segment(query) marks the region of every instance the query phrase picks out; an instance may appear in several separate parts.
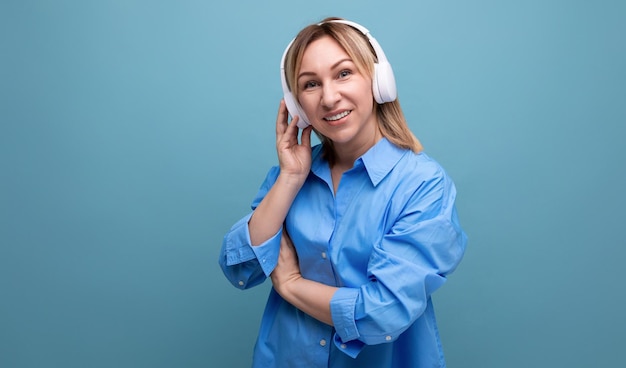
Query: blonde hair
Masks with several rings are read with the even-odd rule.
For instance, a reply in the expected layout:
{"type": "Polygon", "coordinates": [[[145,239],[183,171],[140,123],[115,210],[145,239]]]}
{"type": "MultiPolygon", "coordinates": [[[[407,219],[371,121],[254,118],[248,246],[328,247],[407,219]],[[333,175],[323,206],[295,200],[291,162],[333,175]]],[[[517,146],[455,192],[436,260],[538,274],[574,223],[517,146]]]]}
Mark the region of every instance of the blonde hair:
{"type": "MultiPolygon", "coordinates": [[[[359,72],[374,77],[374,63],[377,62],[375,52],[366,37],[358,30],[346,24],[332,21],[342,18],[331,17],[325,19],[318,23],[307,26],[298,33],[286,55],[285,64],[285,75],[289,88],[294,96],[298,96],[299,90],[296,80],[296,76],[300,69],[304,52],[309,44],[325,36],[329,36],[337,42],[346,52],[354,62],[359,72]]],[[[394,101],[381,104],[374,103],[379,124],[379,128],[383,136],[396,146],[419,153],[423,149],[422,145],[410,130],[403,113],[398,98],[394,101]]],[[[324,156],[332,166],[335,162],[335,154],[331,140],[315,131],[323,144],[324,156]]]]}

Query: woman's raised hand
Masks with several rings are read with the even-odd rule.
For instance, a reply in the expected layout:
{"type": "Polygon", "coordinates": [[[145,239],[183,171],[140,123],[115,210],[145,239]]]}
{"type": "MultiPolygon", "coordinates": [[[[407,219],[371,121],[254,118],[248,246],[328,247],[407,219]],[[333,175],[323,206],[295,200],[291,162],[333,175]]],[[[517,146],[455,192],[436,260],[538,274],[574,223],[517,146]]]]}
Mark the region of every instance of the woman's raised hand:
{"type": "Polygon", "coordinates": [[[281,100],[276,123],[276,145],[280,167],[280,173],[277,179],[253,213],[248,223],[251,244],[254,246],[259,245],[266,241],[276,233],[284,223],[288,212],[295,198],[305,182],[311,167],[311,126],[304,129],[300,138],[301,144],[298,140],[297,116],[288,124],[288,113],[285,103],[281,100]]]}
{"type": "Polygon", "coordinates": [[[311,136],[312,126],[303,129],[299,143],[298,139],[298,129],[297,124],[299,117],[295,116],[289,124],[288,119],[288,112],[284,100],[281,100],[278,112],[276,124],[276,145],[281,174],[297,179],[302,184],[308,175],[311,164],[311,136]]]}

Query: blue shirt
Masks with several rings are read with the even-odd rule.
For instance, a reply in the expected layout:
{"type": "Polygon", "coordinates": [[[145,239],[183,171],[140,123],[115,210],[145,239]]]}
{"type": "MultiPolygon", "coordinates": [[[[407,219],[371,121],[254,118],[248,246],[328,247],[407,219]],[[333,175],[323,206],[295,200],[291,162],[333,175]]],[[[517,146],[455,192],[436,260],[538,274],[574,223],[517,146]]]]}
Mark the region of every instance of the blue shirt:
{"type": "MultiPolygon", "coordinates": [[[[343,174],[337,192],[333,193],[330,167],[321,154],[321,146],[313,147],[311,172],[295,199],[286,217],[285,226],[296,248],[303,277],[339,288],[332,298],[330,306],[334,327],[319,321],[300,311],[284,300],[272,289],[262,318],[260,330],[254,351],[253,367],[265,368],[342,367],[374,368],[399,367],[446,367],[430,295],[444,284],[447,276],[457,267],[464,253],[467,238],[459,224],[454,204],[456,192],[453,182],[439,164],[426,154],[398,148],[384,138],[355,161],[353,168],[343,174]]],[[[219,262],[226,276],[234,286],[244,289],[260,284],[268,277],[277,264],[282,229],[260,246],[252,246],[247,225],[251,212],[235,224],[224,237],[219,262]]],[[[253,211],[278,178],[279,167],[272,167],[252,204],[253,211]]]]}

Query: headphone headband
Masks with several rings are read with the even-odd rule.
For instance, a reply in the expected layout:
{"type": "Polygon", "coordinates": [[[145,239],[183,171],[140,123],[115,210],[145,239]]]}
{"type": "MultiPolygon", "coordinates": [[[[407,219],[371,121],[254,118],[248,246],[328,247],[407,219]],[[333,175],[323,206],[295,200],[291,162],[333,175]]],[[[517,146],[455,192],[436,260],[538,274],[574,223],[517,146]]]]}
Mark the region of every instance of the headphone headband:
{"type": "MultiPolygon", "coordinates": [[[[367,28],[357,23],[351,21],[339,19],[317,23],[318,26],[327,23],[339,23],[347,25],[357,30],[364,35],[365,35],[375,52],[377,61],[374,65],[374,75],[372,79],[372,91],[376,102],[380,104],[395,101],[397,93],[394,75],[391,67],[382,48],[367,28]]],[[[281,80],[285,103],[291,116],[299,116],[298,126],[303,129],[310,124],[308,119],[298,103],[296,97],[292,94],[287,82],[285,71],[285,63],[287,54],[296,38],[294,38],[289,43],[283,53],[280,64],[281,80]]]]}
{"type": "Polygon", "coordinates": [[[372,46],[376,54],[379,63],[382,62],[387,62],[386,56],[382,48],[377,41],[371,34],[369,30],[363,26],[357,23],[348,20],[339,19],[335,20],[331,20],[324,22],[317,23],[321,25],[325,23],[338,23],[345,24],[360,31],[364,35],[365,35],[372,46]]]}

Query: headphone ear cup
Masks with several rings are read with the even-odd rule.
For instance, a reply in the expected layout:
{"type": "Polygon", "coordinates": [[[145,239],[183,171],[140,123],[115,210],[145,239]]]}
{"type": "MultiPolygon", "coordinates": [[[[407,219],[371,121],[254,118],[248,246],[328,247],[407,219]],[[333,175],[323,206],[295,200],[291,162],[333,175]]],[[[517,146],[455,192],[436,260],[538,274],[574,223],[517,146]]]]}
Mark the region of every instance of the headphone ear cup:
{"type": "Polygon", "coordinates": [[[284,99],[287,109],[289,113],[292,117],[298,116],[299,118],[297,124],[298,127],[302,129],[306,128],[310,124],[308,119],[291,93],[292,92],[284,92],[284,99]]]}
{"type": "Polygon", "coordinates": [[[397,90],[393,71],[389,62],[385,61],[379,63],[375,63],[374,77],[373,80],[373,94],[377,103],[381,104],[395,101],[397,97],[397,90]]]}

